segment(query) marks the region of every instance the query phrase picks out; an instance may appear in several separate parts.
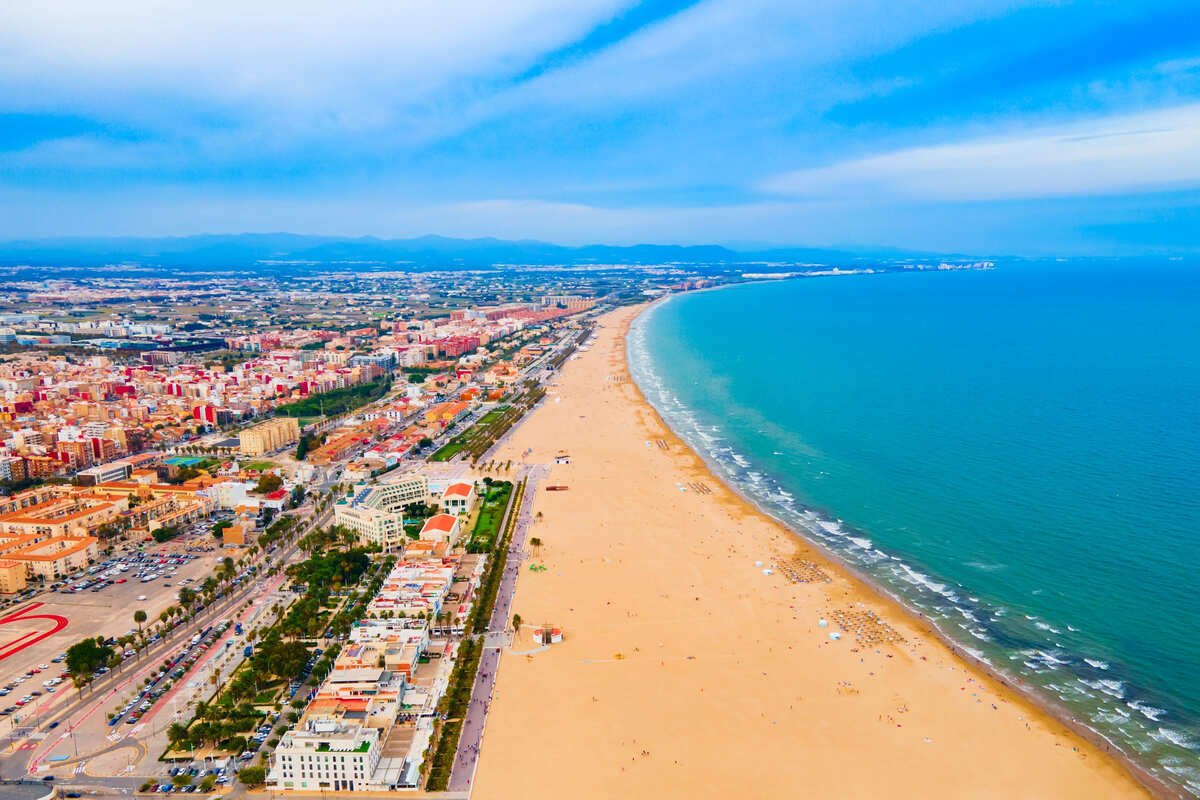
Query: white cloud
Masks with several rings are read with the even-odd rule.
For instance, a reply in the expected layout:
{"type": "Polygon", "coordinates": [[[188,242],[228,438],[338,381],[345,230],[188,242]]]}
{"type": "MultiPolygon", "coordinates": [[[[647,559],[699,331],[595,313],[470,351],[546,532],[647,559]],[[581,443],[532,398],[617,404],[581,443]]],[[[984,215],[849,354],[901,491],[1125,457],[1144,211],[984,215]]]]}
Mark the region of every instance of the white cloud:
{"type": "Polygon", "coordinates": [[[1200,103],[1156,111],[1108,117],[1029,131],[1022,134],[907,149],[826,166],[783,173],[763,181],[760,188],[773,193],[797,197],[842,198],[906,198],[929,201],[965,201],[1128,193],[1184,188],[1200,184],[1200,103]]]}
{"type": "Polygon", "coordinates": [[[547,0],[401,2],[378,0],[332,3],[321,0],[210,0],[201,4],[135,0],[107,3],[77,0],[70,2],[6,4],[0,29],[0,93],[8,110],[57,111],[170,121],[177,114],[194,121],[196,117],[295,115],[332,127],[353,129],[392,119],[392,109],[447,102],[446,87],[523,69],[543,52],[573,41],[633,0],[578,0],[565,4],[547,0]]]}

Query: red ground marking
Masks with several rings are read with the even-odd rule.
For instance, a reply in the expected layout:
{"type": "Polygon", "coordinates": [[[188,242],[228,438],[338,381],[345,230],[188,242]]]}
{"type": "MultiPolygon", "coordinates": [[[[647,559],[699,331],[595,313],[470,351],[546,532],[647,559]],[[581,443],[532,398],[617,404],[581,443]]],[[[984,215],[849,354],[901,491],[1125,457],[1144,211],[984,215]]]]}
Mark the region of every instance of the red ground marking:
{"type": "Polygon", "coordinates": [[[69,621],[66,617],[56,614],[36,614],[32,613],[45,604],[41,602],[36,602],[0,618],[0,627],[10,623],[34,620],[48,620],[55,624],[51,630],[29,632],[12,640],[0,645],[0,661],[15,654],[59,632],[68,626],[69,621]]]}

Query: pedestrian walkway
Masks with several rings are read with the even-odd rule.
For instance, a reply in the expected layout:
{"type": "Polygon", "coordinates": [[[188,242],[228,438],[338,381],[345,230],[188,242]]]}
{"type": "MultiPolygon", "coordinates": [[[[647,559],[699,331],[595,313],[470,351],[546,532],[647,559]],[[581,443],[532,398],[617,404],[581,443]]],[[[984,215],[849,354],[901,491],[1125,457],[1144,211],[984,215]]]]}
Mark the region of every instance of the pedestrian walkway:
{"type": "Polygon", "coordinates": [[[510,614],[526,536],[533,519],[532,509],[538,486],[546,477],[547,469],[544,465],[535,465],[524,468],[526,484],[521,506],[513,511],[517,517],[509,547],[509,552],[484,644],[468,710],[465,716],[448,788],[452,792],[469,791],[477,768],[480,749],[492,696],[503,643],[507,641],[505,633],[510,614]]]}

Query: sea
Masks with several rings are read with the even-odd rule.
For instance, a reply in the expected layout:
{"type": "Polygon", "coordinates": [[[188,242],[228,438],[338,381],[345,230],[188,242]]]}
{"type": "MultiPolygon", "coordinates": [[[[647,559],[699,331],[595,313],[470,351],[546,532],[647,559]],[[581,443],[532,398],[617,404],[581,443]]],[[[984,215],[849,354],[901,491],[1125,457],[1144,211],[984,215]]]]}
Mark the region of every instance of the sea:
{"type": "Polygon", "coordinates": [[[802,535],[831,551],[931,621],[946,635],[1002,673],[1047,697],[1163,779],[1200,796],[1200,263],[1184,261],[1003,261],[986,270],[900,272],[762,281],[673,296],[639,316],[628,337],[633,378],[663,417],[729,484],[802,535]]]}

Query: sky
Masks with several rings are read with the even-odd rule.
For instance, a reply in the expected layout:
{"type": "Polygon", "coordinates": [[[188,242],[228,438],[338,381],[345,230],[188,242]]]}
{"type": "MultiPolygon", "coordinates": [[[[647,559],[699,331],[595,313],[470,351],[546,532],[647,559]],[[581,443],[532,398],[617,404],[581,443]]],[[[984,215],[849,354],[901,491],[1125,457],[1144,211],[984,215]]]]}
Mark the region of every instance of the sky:
{"type": "Polygon", "coordinates": [[[288,231],[332,235],[535,238],[568,244],[661,242],[899,248],[977,254],[1165,254],[1200,251],[1200,3],[1165,0],[938,0],[507,0],[503,3],[456,0],[194,2],[61,0],[53,3],[8,3],[0,13],[0,238],[288,231]]]}

